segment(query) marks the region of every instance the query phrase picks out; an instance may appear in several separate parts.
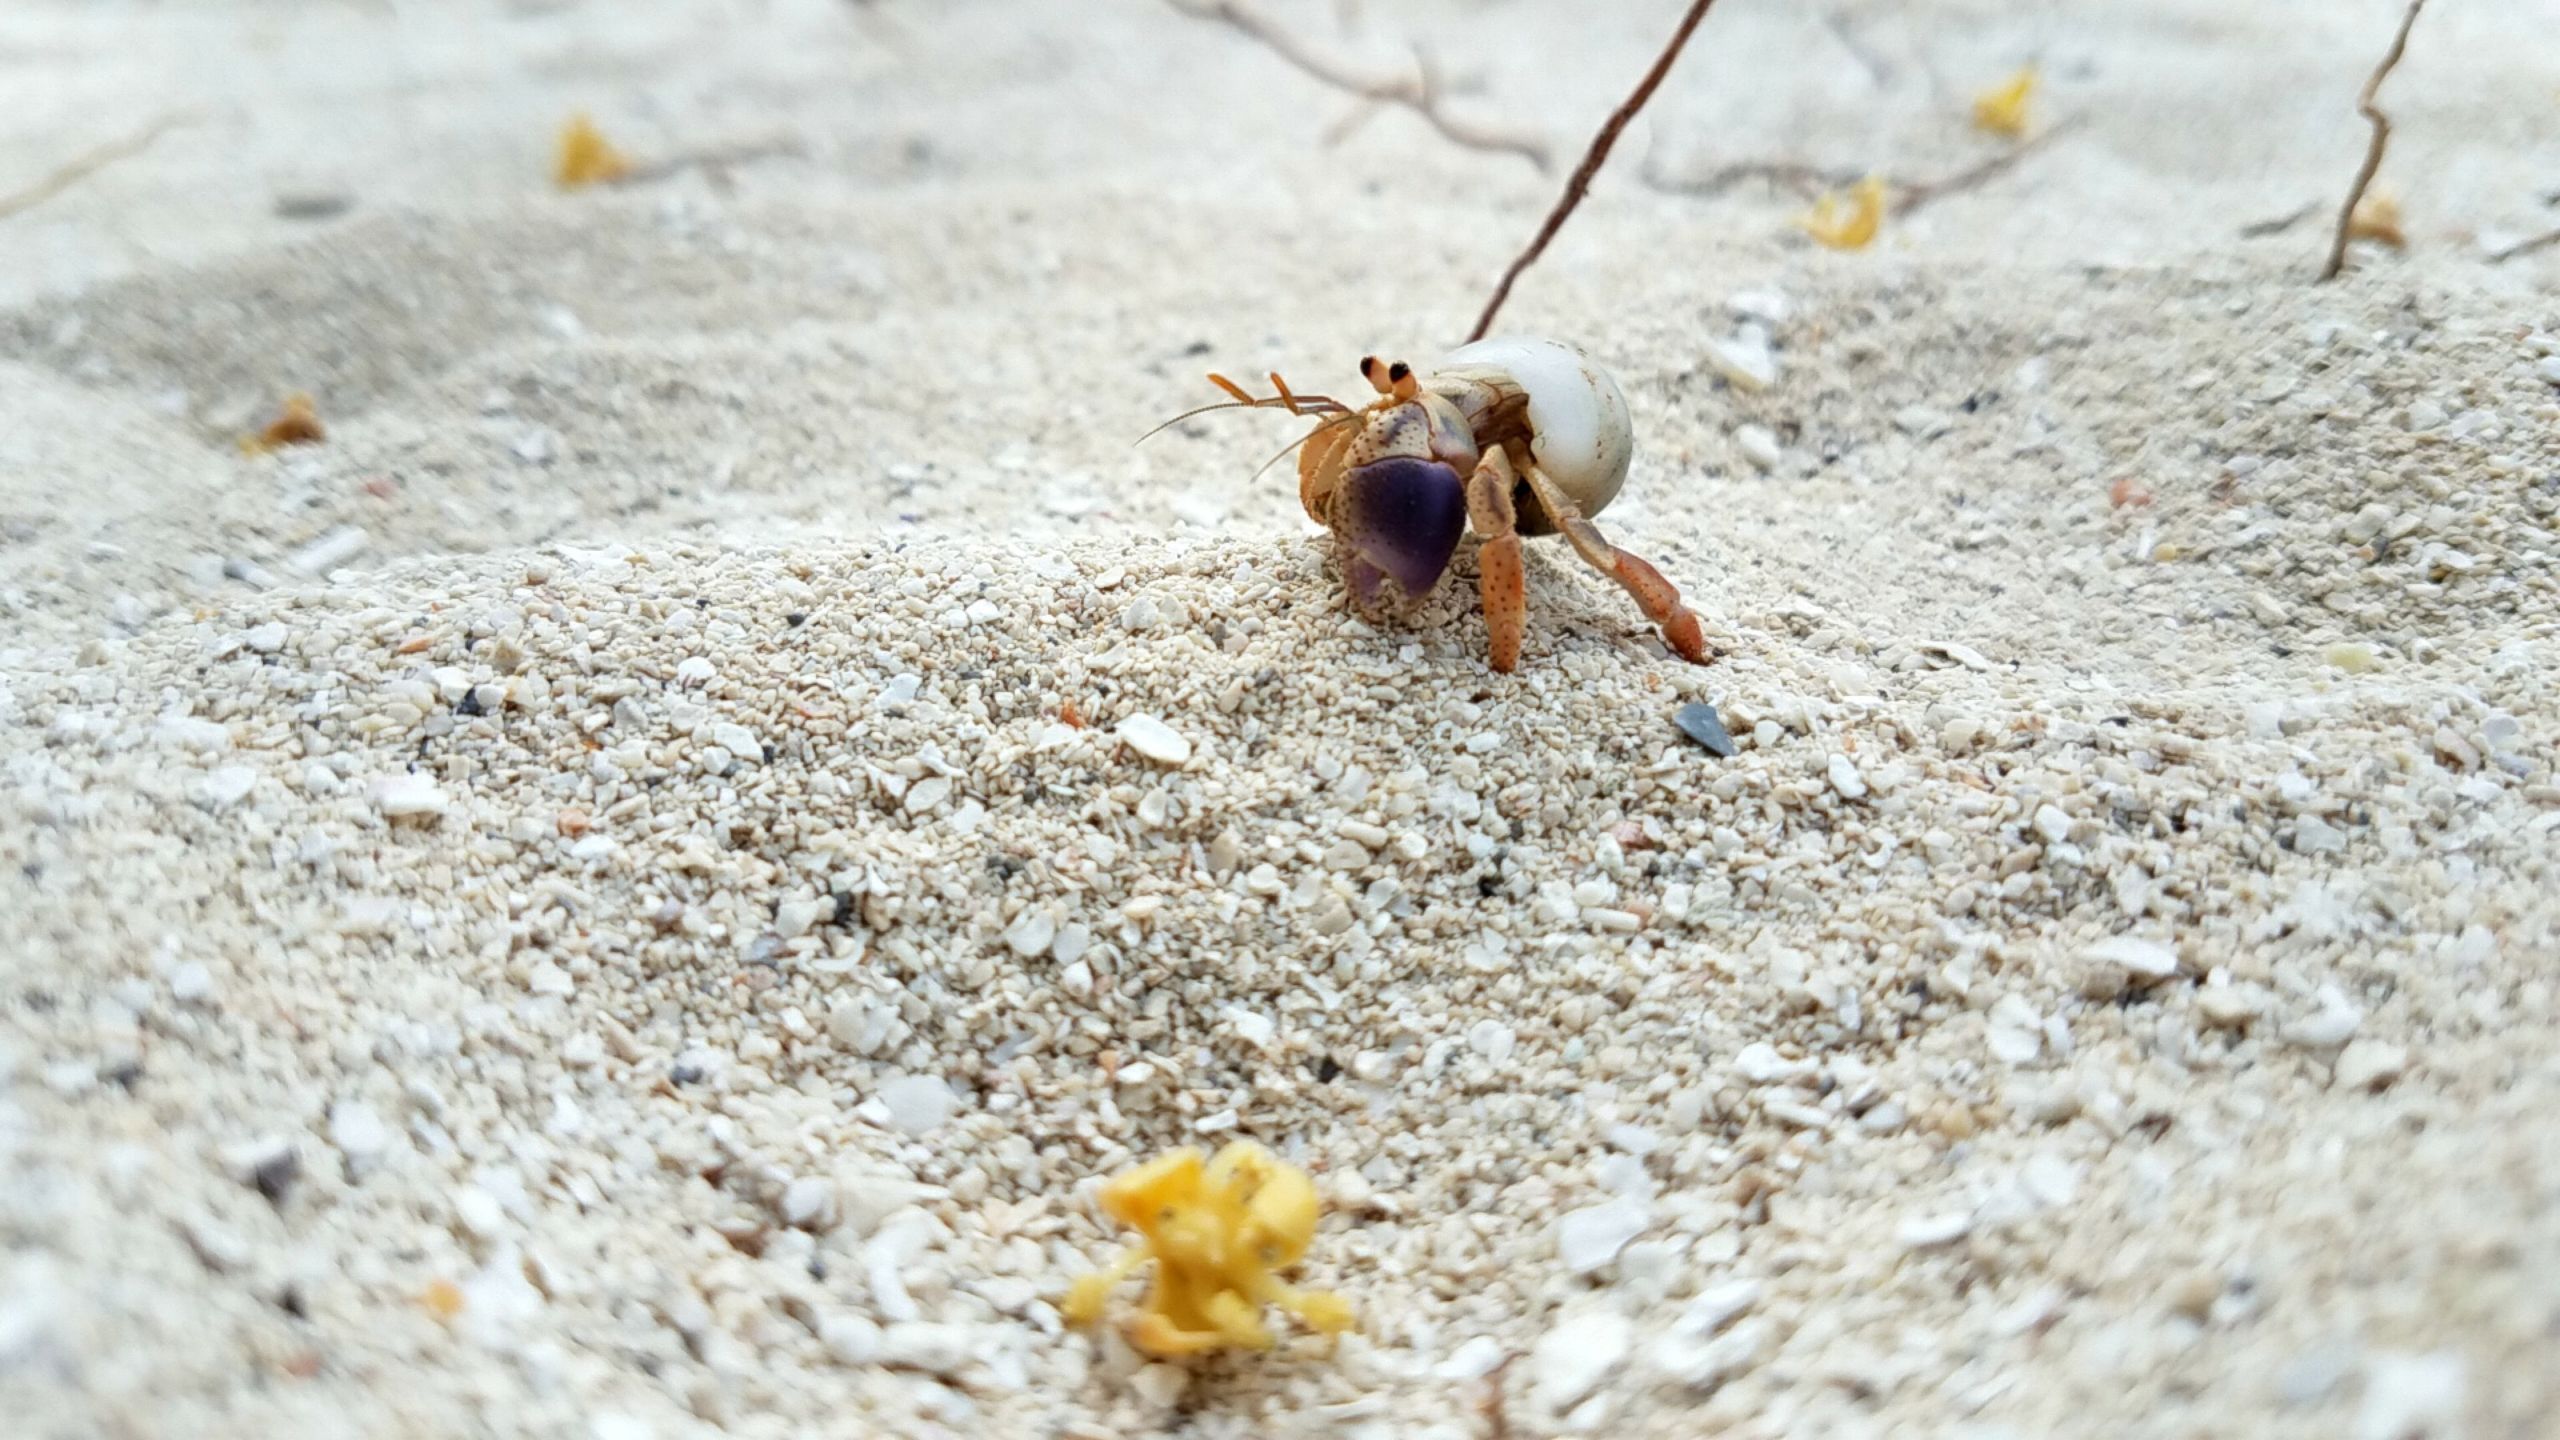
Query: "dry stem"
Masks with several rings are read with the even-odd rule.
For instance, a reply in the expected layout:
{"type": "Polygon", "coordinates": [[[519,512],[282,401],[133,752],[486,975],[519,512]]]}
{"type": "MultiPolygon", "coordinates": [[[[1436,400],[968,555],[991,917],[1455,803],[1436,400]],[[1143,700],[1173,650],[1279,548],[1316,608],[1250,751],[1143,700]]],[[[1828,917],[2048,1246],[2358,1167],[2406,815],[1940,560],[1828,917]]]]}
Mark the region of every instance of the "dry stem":
{"type": "Polygon", "coordinates": [[[799,138],[786,136],[769,140],[745,142],[681,153],[657,160],[635,164],[624,174],[607,183],[617,186],[639,185],[667,179],[686,170],[698,168],[717,175],[735,167],[767,159],[802,156],[806,150],[799,138]]]}
{"type": "MultiPolygon", "coordinates": [[[[1730,163],[1695,180],[1674,181],[1649,165],[1644,176],[1648,184],[1665,192],[1712,197],[1747,181],[1764,180],[1808,193],[1841,188],[1858,182],[1866,172],[1790,161],[1753,160],[1730,163]]],[[[2076,115],[1963,170],[1936,179],[1890,183],[1888,191],[1888,211],[1894,214],[1906,214],[1955,194],[1975,189],[2009,171],[2041,148],[2081,127],[2086,118],[2076,115]]]]}
{"type": "Polygon", "coordinates": [[[100,145],[64,164],[31,186],[0,198],[0,219],[34,208],[102,169],[144,151],[163,134],[192,117],[184,115],[166,116],[145,128],[123,138],[100,145]]]}
{"type": "Polygon", "coordinates": [[[2375,103],[2379,87],[2401,59],[2411,30],[2426,0],[2411,0],[2390,46],[2362,88],[2357,107],[2372,129],[2366,154],[2339,213],[2332,244],[2319,280],[2326,283],[2343,271],[2355,211],[2380,167],[2390,134],[2390,121],[2375,103]]]}
{"type": "Polygon", "coordinates": [[[1380,80],[1360,76],[1346,66],[1309,49],[1285,27],[1235,0],[1166,0],[1169,5],[1192,18],[1223,23],[1252,38],[1306,74],[1334,88],[1374,104],[1398,105],[1413,111],[1451,142],[1468,148],[1520,155],[1544,171],[1553,167],[1552,151],[1543,139],[1455,118],[1443,110],[1437,76],[1426,63],[1412,79],[1380,80]]]}
{"type": "Polygon", "coordinates": [[[1507,269],[1468,338],[1471,342],[1485,336],[1517,277],[1537,258],[1568,216],[1576,208],[1621,131],[1649,99],[1714,1],[1694,0],[1666,46],[1626,100],[1607,119],[1570,177],[1559,201],[1546,218],[1530,244],[1507,269]]]}
{"type": "Polygon", "coordinates": [[[1967,169],[1937,180],[1912,183],[1902,186],[1892,202],[1892,208],[1903,216],[1950,195],[1973,189],[2005,173],[2040,148],[2078,128],[2086,117],[2074,116],[1967,169]]]}
{"type": "Polygon", "coordinates": [[[2555,245],[2560,245],[2560,229],[2553,229],[2508,245],[2490,253],[2488,258],[2491,263],[2499,263],[2555,245]]]}
{"type": "Polygon", "coordinates": [[[2241,238],[2264,238],[2280,234],[2313,215],[2322,207],[2315,199],[2285,214],[2243,225],[2238,232],[2241,238]]]}
{"type": "Polygon", "coordinates": [[[1764,181],[1808,194],[1850,186],[1863,178],[1865,171],[1829,168],[1802,162],[1767,160],[1749,160],[1730,163],[1694,180],[1671,179],[1659,166],[1649,161],[1641,175],[1646,185],[1662,192],[1712,198],[1749,181],[1764,181]]]}

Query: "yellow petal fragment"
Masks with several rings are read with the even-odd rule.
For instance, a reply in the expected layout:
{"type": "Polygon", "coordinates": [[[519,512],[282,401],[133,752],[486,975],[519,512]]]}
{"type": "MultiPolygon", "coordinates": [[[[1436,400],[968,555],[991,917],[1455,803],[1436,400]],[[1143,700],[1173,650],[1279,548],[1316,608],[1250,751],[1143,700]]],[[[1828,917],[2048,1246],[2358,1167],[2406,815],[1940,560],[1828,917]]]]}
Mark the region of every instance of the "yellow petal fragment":
{"type": "Polygon", "coordinates": [[[2351,239],[2370,240],[2398,249],[2405,248],[2401,211],[2395,197],[2386,191],[2376,188],[2367,192],[2358,202],[2350,214],[2348,232],[2351,239]]]}
{"type": "Polygon", "coordinates": [[[576,189],[597,183],[609,183],[629,175],[631,167],[628,159],[612,146],[583,112],[573,116],[563,127],[558,139],[555,181],[561,189],[576,189]]]}
{"type": "Polygon", "coordinates": [[[241,438],[240,447],[245,454],[267,454],[288,445],[317,443],[326,438],[326,430],[317,413],[312,397],[306,393],[296,392],[284,397],[278,417],[258,432],[241,438]]]}
{"type": "Polygon", "coordinates": [[[2037,78],[2033,65],[2020,69],[2000,85],[1977,95],[1973,102],[1973,120],[1978,128],[2011,138],[2022,136],[2027,127],[2027,106],[2037,78]]]}
{"type": "Polygon", "coordinates": [[[1060,1308],[1070,1323],[1088,1323],[1099,1316],[1111,1287],[1143,1263],[1157,1267],[1140,1313],[1123,1327],[1133,1347],[1168,1359],[1223,1348],[1268,1349],[1275,1339],[1258,1314],[1266,1302],[1297,1315],[1312,1328],[1333,1334],[1352,1326],[1349,1303],[1331,1292],[1294,1290],[1276,1277],[1299,1261],[1314,1237],[1320,1206],[1312,1179],[1255,1142],[1238,1140],[1205,1161],[1199,1149],[1184,1146],[1113,1178],[1102,1187],[1100,1202],[1107,1214],[1140,1233],[1141,1243],[1106,1271],[1078,1279],[1060,1308]]]}
{"type": "Polygon", "coordinates": [[[1884,184],[1880,177],[1870,176],[1859,182],[1845,197],[1835,193],[1821,196],[1810,213],[1797,222],[1816,242],[1833,249],[1863,249],[1875,240],[1884,214],[1884,184]]]}

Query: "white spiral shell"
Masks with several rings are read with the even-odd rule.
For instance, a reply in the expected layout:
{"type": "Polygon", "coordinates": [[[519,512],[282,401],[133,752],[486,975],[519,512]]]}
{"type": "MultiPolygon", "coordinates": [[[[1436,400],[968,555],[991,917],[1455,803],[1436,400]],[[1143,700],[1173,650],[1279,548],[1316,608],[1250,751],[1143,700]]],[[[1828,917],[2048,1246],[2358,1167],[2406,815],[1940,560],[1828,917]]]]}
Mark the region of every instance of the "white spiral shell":
{"type": "Polygon", "coordinates": [[[1627,476],[1633,449],[1632,418],[1624,395],[1608,371],[1574,347],[1552,340],[1517,336],[1489,338],[1462,346],[1442,359],[1433,372],[1494,385],[1514,385],[1527,395],[1533,459],[1588,516],[1597,515],[1619,492],[1627,476]]]}

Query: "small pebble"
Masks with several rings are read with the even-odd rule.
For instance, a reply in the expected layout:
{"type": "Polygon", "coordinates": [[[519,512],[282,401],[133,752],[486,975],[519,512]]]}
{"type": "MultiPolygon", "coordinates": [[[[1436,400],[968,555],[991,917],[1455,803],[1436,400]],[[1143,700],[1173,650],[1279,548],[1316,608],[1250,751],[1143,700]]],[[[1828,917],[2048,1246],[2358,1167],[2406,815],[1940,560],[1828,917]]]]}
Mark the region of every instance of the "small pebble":
{"type": "Polygon", "coordinates": [[[2291,1023],[2283,1029],[2283,1038],[2290,1044],[2307,1049],[2337,1049],[2353,1038],[2362,1021],[2362,1011],[2333,996],[2322,1008],[2291,1023]]]}
{"type": "Polygon", "coordinates": [[[958,1100],[949,1086],[937,1076],[903,1075],[890,1079],[881,1085],[875,1097],[885,1109],[892,1127],[909,1136],[923,1136],[940,1128],[951,1117],[958,1100]]]}
{"type": "Polygon", "coordinates": [[[1927,1250],[1950,1244],[1969,1233],[1973,1226],[1972,1216],[1961,1211],[1913,1216],[1902,1222],[1895,1233],[1898,1242],[1907,1250],[1927,1250]]]}
{"type": "Polygon", "coordinates": [[[1778,379],[1779,365],[1765,333],[1753,325],[1745,325],[1733,338],[1721,340],[1709,339],[1703,348],[1710,366],[1738,389],[1751,394],[1765,390],[1778,379]]]}
{"type": "Polygon", "coordinates": [[[2346,1045],[2335,1063],[2333,1081],[2338,1088],[2351,1091],[2375,1091],[2386,1088],[2400,1077],[2408,1066],[2409,1054],[2406,1047],[2359,1037],[2346,1045]]]}
{"type": "Polygon", "coordinates": [[[331,1107],[328,1120],[328,1133],[332,1144],[341,1151],[351,1166],[360,1166],[377,1159],[387,1152],[392,1142],[391,1132],[378,1113],[370,1105],[358,1100],[341,1100],[331,1107]]]}
{"type": "Polygon", "coordinates": [[[1747,423],[1733,432],[1737,448],[1749,464],[1764,472],[1775,469],[1782,462],[1783,454],[1778,439],[1767,427],[1747,423]]]}
{"type": "Polygon", "coordinates": [[[2467,1368],[2462,1355],[2451,1351],[2412,1354],[2391,1352],[2376,1353],[2367,1362],[2364,1395],[2354,1424],[2354,1440],[2448,1440],[2458,1432],[2450,1428],[2460,1419],[2467,1393],[2467,1368]]]}
{"type": "Polygon", "coordinates": [[[1719,757],[1732,759],[1739,751],[1713,704],[1694,702],[1679,708],[1674,715],[1675,723],[1689,738],[1719,757]]]}
{"type": "Polygon", "coordinates": [[[1572,1274],[1588,1274],[1609,1264],[1630,1243],[1651,1226],[1650,1206],[1631,1196],[1622,1196],[1567,1212],[1557,1221],[1556,1240],[1558,1257],[1572,1274]]]}
{"type": "Polygon", "coordinates": [[[1191,742],[1160,720],[1148,715],[1130,715],[1120,722],[1116,732],[1121,739],[1145,758],[1167,766],[1179,766],[1187,763],[1193,754],[1191,742]]]}
{"type": "Polygon", "coordinates": [[[2089,961],[2119,966],[2132,975],[2151,980],[2166,978],[2175,974],[2178,967],[2177,953],[2173,947],[2161,941],[2128,935],[2107,937],[2092,944],[2083,951],[2083,957],[2089,961]]]}
{"type": "Polygon", "coordinates": [[[183,1005],[204,1005],[212,1002],[215,995],[215,984],[209,968],[201,962],[189,961],[181,964],[170,972],[168,983],[172,999],[183,1005]]]}
{"type": "Polygon", "coordinates": [[[1533,1402],[1548,1413],[1561,1413],[1583,1400],[1628,1358],[1634,1344],[1635,1326],[1627,1317],[1608,1310],[1594,1309],[1567,1316],[1539,1338],[1527,1359],[1533,1402]]]}
{"type": "Polygon", "coordinates": [[[381,814],[390,819],[434,818],[444,814],[450,802],[432,775],[414,772],[389,777],[377,782],[374,792],[375,805],[381,814]]]}
{"type": "Polygon", "coordinates": [[[1189,1369],[1169,1363],[1157,1362],[1144,1365],[1131,1377],[1131,1387],[1145,1404],[1156,1411],[1169,1410],[1180,1401],[1190,1383],[1191,1375],[1189,1369]]]}
{"type": "Polygon", "coordinates": [[[1858,767],[1845,755],[1833,754],[1827,762],[1827,775],[1832,788],[1845,798],[1856,800],[1866,796],[1869,788],[1858,767]]]}

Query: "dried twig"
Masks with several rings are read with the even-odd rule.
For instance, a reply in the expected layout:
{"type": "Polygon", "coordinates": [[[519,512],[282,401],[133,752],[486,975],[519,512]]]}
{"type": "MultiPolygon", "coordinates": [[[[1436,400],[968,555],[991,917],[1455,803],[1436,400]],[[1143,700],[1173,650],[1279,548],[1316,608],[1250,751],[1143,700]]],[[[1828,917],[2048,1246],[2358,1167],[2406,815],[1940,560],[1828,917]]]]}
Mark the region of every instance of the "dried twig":
{"type": "Polygon", "coordinates": [[[1550,147],[1541,138],[1459,119],[1446,113],[1435,73],[1425,64],[1410,79],[1382,80],[1360,76],[1338,62],[1313,52],[1286,28],[1235,0],[1166,0],[1175,9],[1192,18],[1223,23],[1257,41],[1301,71],[1330,86],[1374,104],[1398,105],[1413,111],[1451,142],[1468,148],[1520,155],[1545,172],[1554,166],[1550,147]]]}
{"type": "Polygon", "coordinates": [[[2317,213],[2321,207],[2320,202],[2314,200],[2282,215],[2250,223],[2241,227],[2238,233],[2241,238],[2252,239],[2269,237],[2281,234],[2317,213]]]}
{"type": "Polygon", "coordinates": [[[686,170],[699,168],[717,177],[736,167],[772,158],[799,157],[807,153],[803,142],[798,137],[784,136],[768,140],[743,142],[685,152],[646,162],[637,163],[607,183],[617,186],[645,184],[667,179],[686,170]]]}
{"type": "Polygon", "coordinates": [[[2560,229],[2555,229],[2512,243],[2490,253],[2487,258],[2492,263],[2500,263],[2556,245],[2560,245],[2560,229]]]}
{"type": "MultiPolygon", "coordinates": [[[[1763,180],[1803,192],[1835,190],[1858,182],[1867,171],[1827,167],[1800,162],[1755,160],[1731,163],[1693,180],[1673,180],[1649,166],[1644,177],[1649,186],[1671,193],[1712,197],[1748,181],[1763,180]]],[[[1905,215],[1926,205],[1981,186],[2009,171],[2040,149],[2083,125],[2084,116],[2075,116],[1963,170],[1936,179],[1890,183],[1888,187],[1889,211],[1905,215]]]]}
{"type": "Polygon", "coordinates": [[[1890,83],[1893,77],[1893,67],[1858,34],[1848,13],[1840,8],[1825,11],[1822,18],[1826,28],[1849,54],[1868,74],[1872,82],[1880,88],[1890,83]]]}
{"type": "Polygon", "coordinates": [[[193,117],[184,113],[165,117],[128,136],[101,145],[69,161],[29,187],[0,197],[0,219],[34,208],[104,168],[148,149],[162,135],[193,117]]]}
{"type": "Polygon", "coordinates": [[[1863,170],[1829,168],[1801,162],[1758,160],[1733,162],[1692,180],[1673,179],[1649,160],[1641,175],[1646,185],[1659,191],[1708,198],[1719,196],[1747,182],[1762,181],[1808,194],[1845,187],[1863,178],[1863,170]]]}
{"type": "Polygon", "coordinates": [[[1904,216],[1950,195],[1973,189],[2005,173],[2036,151],[2078,128],[2086,118],[2082,116],[2073,116],[2022,143],[2011,147],[1967,169],[1937,180],[1912,183],[1899,187],[1892,200],[1892,210],[1904,216]]]}
{"type": "Polygon", "coordinates": [[[1576,208],[1621,131],[1649,99],[1709,9],[1714,0],[1694,0],[1666,46],[1626,100],[1607,119],[1570,177],[1558,202],[1527,247],[1506,270],[1468,339],[1483,339],[1520,273],[1539,256],[1567,217],[1576,208]]]}
{"type": "Polygon", "coordinates": [[[2318,280],[2325,282],[2335,278],[2344,268],[2355,212],[2381,164],[2390,134],[2390,121],[2375,103],[2379,87],[2402,57],[2411,30],[2426,0],[2411,0],[2391,44],[2360,92],[2357,108],[2372,128],[2366,153],[2339,213],[2332,244],[2318,280]]]}

